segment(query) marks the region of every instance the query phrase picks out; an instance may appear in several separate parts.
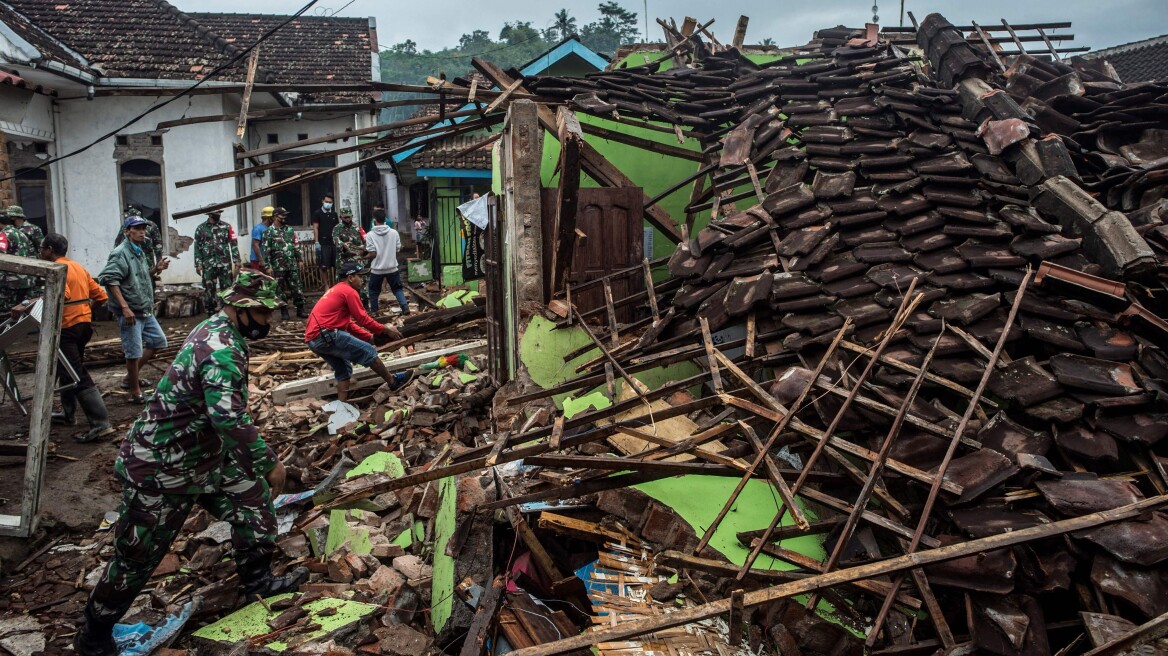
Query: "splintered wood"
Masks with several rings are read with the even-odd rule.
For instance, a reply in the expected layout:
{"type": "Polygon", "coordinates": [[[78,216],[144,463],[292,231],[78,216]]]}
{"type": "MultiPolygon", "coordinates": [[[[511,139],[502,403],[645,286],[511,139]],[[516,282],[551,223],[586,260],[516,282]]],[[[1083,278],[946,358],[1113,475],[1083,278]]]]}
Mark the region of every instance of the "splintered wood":
{"type": "MultiPolygon", "coordinates": [[[[654,618],[692,605],[687,599],[680,605],[671,598],[656,601],[650,594],[650,589],[669,581],[666,577],[653,573],[654,565],[649,552],[611,543],[598,554],[598,560],[589,577],[589,598],[593,605],[594,630],[615,627],[625,623],[654,618]]],[[[600,656],[645,656],[654,655],[687,656],[691,654],[750,655],[749,648],[730,646],[728,626],[723,618],[713,618],[683,626],[665,629],[630,640],[599,642],[595,646],[600,656]]]]}

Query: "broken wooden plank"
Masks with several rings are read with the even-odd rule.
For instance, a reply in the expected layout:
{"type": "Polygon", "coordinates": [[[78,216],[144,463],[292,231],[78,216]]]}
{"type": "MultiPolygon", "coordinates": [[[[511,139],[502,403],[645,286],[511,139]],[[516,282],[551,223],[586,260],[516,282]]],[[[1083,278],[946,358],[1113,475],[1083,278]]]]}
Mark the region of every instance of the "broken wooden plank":
{"type": "MultiPolygon", "coordinates": [[[[1114,509],[1009,532],[879,561],[786,583],[746,593],[743,600],[743,607],[753,607],[783,599],[852,582],[903,572],[910,569],[953,560],[985,552],[1127,520],[1168,505],[1168,496],[1158,496],[1114,509]]],[[[624,623],[614,627],[588,632],[549,643],[513,651],[512,656],[552,656],[576,649],[586,649],[593,644],[635,637],[660,630],[697,622],[728,613],[731,606],[728,598],[642,620],[624,623]]]]}
{"type": "Polygon", "coordinates": [[[576,219],[580,178],[580,146],[583,141],[580,124],[574,113],[566,107],[560,107],[556,113],[558,136],[561,146],[559,162],[560,178],[554,212],[551,238],[555,239],[551,252],[551,284],[548,299],[565,286],[567,274],[571,270],[576,246],[576,219]]]}
{"type": "Polygon", "coordinates": [[[485,593],[481,596],[459,656],[480,656],[484,651],[489,634],[490,627],[494,622],[495,617],[502,594],[506,586],[503,576],[496,576],[485,593]]]}

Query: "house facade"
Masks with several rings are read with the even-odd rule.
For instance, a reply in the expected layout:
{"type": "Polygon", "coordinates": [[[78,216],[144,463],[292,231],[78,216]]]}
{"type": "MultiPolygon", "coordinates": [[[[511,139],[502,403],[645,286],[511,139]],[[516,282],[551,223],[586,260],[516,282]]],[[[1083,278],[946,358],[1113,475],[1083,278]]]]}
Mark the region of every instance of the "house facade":
{"type": "MultiPolygon", "coordinates": [[[[172,260],[163,283],[196,283],[191,239],[203,216],[174,219],[174,214],[256,193],[276,182],[356,161],[358,151],[332,153],[357,144],[356,137],[322,138],[376,125],[376,109],[365,109],[378,95],[366,87],[379,78],[374,20],[335,17],[184,13],[163,0],[74,0],[63,4],[38,0],[0,1],[0,178],[0,202],[22,205],[32,221],[71,240],[71,256],[95,272],[102,267],[119,231],[123,208],[133,204],[162,229],[164,248],[172,260]],[[265,89],[250,96],[249,115],[242,138],[236,132],[247,68],[245,50],[266,34],[260,48],[254,81],[265,89]],[[263,170],[196,183],[191,182],[258,165],[275,165],[263,170]],[[206,75],[234,58],[239,60],[209,80],[206,75]],[[176,94],[203,80],[198,90],[176,99],[176,94]],[[237,154],[259,150],[267,152],[241,160],[237,154]],[[330,83],[344,88],[329,92],[330,83]]],[[[325,192],[362,214],[363,170],[354,169],[289,186],[226,210],[223,218],[235,226],[244,258],[250,248],[250,232],[264,205],[282,205],[292,210],[291,221],[311,234],[309,218],[325,192]]]]}

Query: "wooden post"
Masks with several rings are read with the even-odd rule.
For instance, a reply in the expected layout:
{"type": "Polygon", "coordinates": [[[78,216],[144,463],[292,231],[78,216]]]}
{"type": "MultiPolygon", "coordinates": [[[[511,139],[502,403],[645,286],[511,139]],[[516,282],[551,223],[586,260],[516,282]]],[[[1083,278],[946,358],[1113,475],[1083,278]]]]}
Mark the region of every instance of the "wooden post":
{"type": "Polygon", "coordinates": [[[749,20],[749,16],[741,15],[738,19],[735,32],[733,37],[732,46],[737,49],[741,49],[744,43],[749,20]]]}
{"type": "Polygon", "coordinates": [[[580,124],[573,111],[562,105],[556,113],[558,137],[561,147],[559,163],[560,176],[551,234],[547,236],[555,240],[551,250],[549,299],[565,286],[567,276],[572,267],[576,242],[576,218],[580,177],[580,150],[583,138],[580,124]]]}
{"type": "Polygon", "coordinates": [[[258,44],[253,47],[248,60],[246,79],[241,101],[241,107],[237,123],[236,136],[236,142],[242,144],[247,125],[248,112],[258,64],[260,49],[260,45],[258,44]]]}
{"type": "Polygon", "coordinates": [[[34,376],[34,388],[29,416],[30,424],[20,516],[0,515],[0,535],[27,537],[36,529],[48,441],[51,428],[50,416],[55,385],[54,380],[60,336],[66,269],[65,265],[0,254],[0,271],[36,276],[43,279],[45,289],[42,301],[36,365],[34,376]]]}
{"type": "Polygon", "coordinates": [[[540,165],[542,148],[537,105],[531,101],[520,100],[510,103],[504,140],[506,157],[504,187],[505,204],[503,216],[510,235],[508,256],[503,277],[513,276],[517,304],[531,303],[543,303],[544,284],[540,165]]]}

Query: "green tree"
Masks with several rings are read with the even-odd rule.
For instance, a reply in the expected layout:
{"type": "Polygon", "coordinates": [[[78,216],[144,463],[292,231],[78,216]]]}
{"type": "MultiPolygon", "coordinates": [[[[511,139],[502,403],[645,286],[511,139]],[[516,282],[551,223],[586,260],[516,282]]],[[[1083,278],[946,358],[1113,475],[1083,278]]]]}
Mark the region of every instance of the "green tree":
{"type": "Polygon", "coordinates": [[[637,22],[637,13],[626,10],[614,1],[599,3],[598,10],[601,15],[597,20],[584,26],[580,34],[582,43],[597,52],[614,53],[621,45],[634,42],[639,34],[637,22]]]}
{"type": "Polygon", "coordinates": [[[489,33],[485,30],[475,30],[470,34],[463,34],[459,39],[458,49],[464,52],[475,52],[490,48],[494,43],[491,39],[489,33]]]}
{"type": "Polygon", "coordinates": [[[570,16],[566,9],[560,9],[554,16],[553,20],[554,22],[551,30],[554,30],[554,39],[563,39],[575,34],[578,30],[577,21],[574,17],[570,16]]]}
{"type": "Polygon", "coordinates": [[[505,23],[499,34],[499,40],[509,45],[514,46],[525,44],[541,38],[540,32],[532,27],[531,21],[517,21],[514,23],[505,23]]]}

